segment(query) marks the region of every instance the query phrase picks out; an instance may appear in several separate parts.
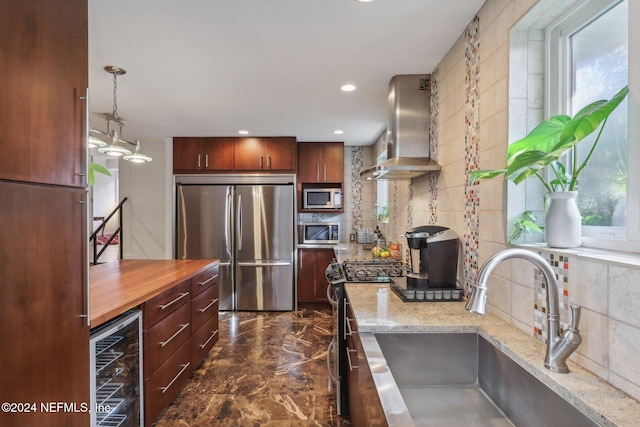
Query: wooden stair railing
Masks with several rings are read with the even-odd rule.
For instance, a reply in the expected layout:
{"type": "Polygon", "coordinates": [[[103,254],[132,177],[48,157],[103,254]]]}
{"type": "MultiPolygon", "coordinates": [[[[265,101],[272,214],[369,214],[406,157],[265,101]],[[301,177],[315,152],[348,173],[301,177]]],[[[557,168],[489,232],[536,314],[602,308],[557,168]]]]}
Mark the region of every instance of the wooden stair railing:
{"type": "Polygon", "coordinates": [[[97,265],[100,257],[117,236],[118,237],[119,251],[119,259],[123,258],[122,226],[123,222],[123,218],[122,207],[127,200],[126,196],[111,213],[104,219],[98,227],[91,235],[88,242],[93,246],[93,260],[92,265],[97,265]],[[118,214],[118,227],[103,246],[99,252],[97,248],[97,238],[98,234],[104,231],[107,223],[117,212],[118,214]]]}

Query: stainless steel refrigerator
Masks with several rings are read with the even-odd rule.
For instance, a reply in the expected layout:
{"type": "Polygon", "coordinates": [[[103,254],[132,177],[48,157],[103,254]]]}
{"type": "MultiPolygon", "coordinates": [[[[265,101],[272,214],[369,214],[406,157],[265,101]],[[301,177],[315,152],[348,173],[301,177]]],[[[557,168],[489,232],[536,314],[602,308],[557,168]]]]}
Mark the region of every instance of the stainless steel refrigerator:
{"type": "Polygon", "coordinates": [[[176,259],[215,258],[220,259],[219,310],[264,311],[286,311],[294,309],[295,269],[295,175],[176,175],[176,259]]]}

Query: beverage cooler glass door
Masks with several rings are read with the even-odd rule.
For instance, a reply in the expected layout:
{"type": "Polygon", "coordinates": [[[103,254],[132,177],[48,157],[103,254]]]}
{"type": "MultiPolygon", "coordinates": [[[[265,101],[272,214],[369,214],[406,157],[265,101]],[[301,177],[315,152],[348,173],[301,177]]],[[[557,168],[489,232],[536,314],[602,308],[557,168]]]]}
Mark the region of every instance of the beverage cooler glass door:
{"type": "Polygon", "coordinates": [[[104,326],[92,331],[90,342],[91,413],[91,426],[104,426],[135,427],[143,425],[142,378],[142,351],[141,310],[133,310],[126,313],[104,326]]]}

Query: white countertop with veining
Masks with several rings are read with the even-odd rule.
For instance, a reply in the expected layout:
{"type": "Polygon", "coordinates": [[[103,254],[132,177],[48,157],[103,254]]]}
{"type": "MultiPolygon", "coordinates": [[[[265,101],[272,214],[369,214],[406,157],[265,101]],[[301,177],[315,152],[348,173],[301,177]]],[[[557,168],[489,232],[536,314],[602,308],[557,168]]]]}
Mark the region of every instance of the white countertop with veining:
{"type": "Polygon", "coordinates": [[[529,335],[493,315],[480,316],[466,312],[464,308],[464,302],[403,302],[386,285],[347,283],[345,287],[357,322],[359,332],[477,332],[528,371],[583,412],[603,426],[640,426],[640,403],[573,362],[568,362],[570,373],[566,374],[554,373],[543,367],[545,345],[529,335]],[[380,287],[387,288],[387,292],[377,293],[380,287]]]}

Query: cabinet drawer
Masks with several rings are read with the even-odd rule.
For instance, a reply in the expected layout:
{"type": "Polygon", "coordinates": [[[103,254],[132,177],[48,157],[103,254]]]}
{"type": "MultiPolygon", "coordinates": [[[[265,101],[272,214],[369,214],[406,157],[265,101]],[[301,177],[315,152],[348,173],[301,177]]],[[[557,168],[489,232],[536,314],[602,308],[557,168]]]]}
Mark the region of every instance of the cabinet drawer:
{"type": "Polygon", "coordinates": [[[193,370],[191,359],[192,353],[192,344],[190,338],[163,364],[150,377],[145,380],[144,388],[145,398],[144,402],[145,418],[145,425],[151,426],[162,411],[173,399],[188,379],[193,370]]]}
{"type": "Polygon", "coordinates": [[[143,304],[143,325],[146,330],[160,320],[175,311],[191,299],[191,278],[151,299],[143,304]]]}
{"type": "Polygon", "coordinates": [[[215,314],[217,318],[218,312],[218,285],[216,284],[200,294],[192,300],[192,328],[194,331],[199,328],[211,317],[215,314]]]}
{"type": "Polygon", "coordinates": [[[194,369],[198,367],[218,340],[219,339],[218,316],[216,315],[207,320],[202,327],[195,332],[192,338],[193,350],[192,357],[194,369]]]}
{"type": "Polygon", "coordinates": [[[149,376],[166,360],[186,341],[188,340],[192,333],[191,324],[191,303],[189,302],[181,307],[173,313],[149,329],[144,331],[143,337],[144,341],[144,370],[145,378],[149,376]]]}
{"type": "Polygon", "coordinates": [[[205,290],[209,288],[214,284],[218,282],[219,274],[219,265],[217,265],[197,275],[192,278],[192,284],[191,291],[193,296],[197,295],[205,290]]]}

